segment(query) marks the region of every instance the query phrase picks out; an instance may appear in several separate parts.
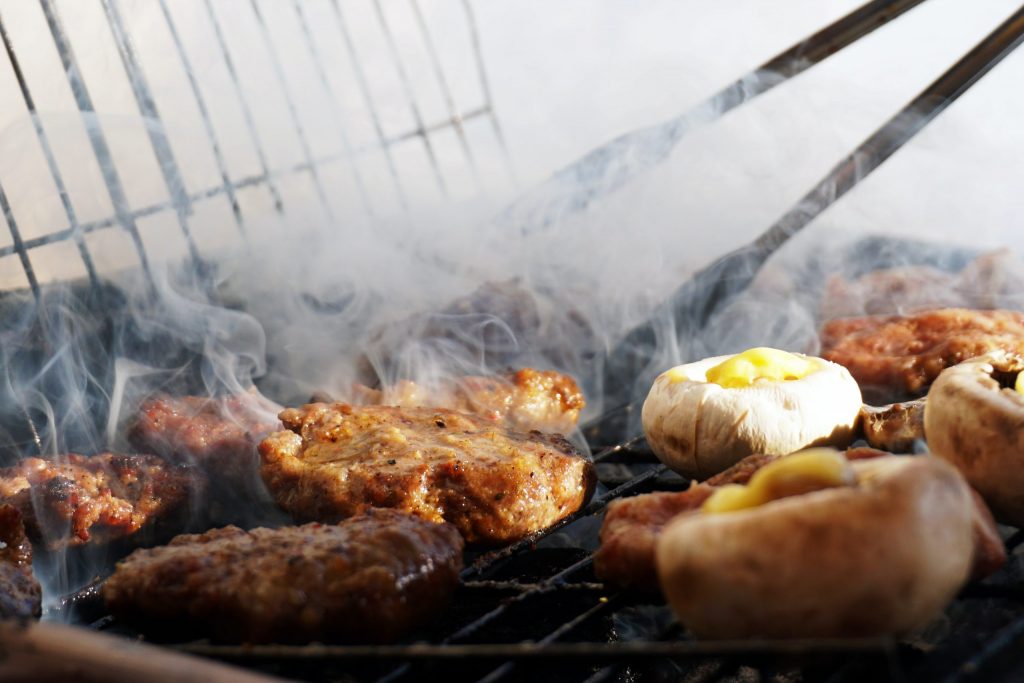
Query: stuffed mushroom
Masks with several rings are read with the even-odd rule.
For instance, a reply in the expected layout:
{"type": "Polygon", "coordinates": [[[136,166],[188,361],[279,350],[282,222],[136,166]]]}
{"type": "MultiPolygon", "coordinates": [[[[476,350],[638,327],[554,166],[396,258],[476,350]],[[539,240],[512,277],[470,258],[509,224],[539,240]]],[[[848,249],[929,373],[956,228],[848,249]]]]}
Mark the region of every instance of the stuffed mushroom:
{"type": "Polygon", "coordinates": [[[704,479],[724,470],[749,454],[785,455],[807,447],[827,445],[845,447],[854,439],[862,402],[859,386],[846,369],[824,359],[767,348],[755,348],[736,355],[715,357],[670,369],[658,376],[642,409],[642,423],[650,447],[664,463],[686,477],[704,479]]]}

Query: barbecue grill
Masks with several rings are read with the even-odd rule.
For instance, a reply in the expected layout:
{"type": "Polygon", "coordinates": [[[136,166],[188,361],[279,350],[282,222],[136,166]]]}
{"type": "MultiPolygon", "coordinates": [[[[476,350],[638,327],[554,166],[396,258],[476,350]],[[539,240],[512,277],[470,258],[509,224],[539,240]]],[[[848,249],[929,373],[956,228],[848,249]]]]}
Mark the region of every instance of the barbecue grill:
{"type": "MultiPolygon", "coordinates": [[[[143,223],[158,219],[175,228],[211,301],[218,302],[217,262],[203,247],[192,221],[205,204],[218,203],[244,244],[256,229],[260,205],[286,217],[293,203],[313,202],[328,219],[336,215],[332,181],[347,172],[361,211],[370,216],[375,210],[359,160],[376,159],[401,207],[414,207],[399,151],[416,144],[440,193],[451,191],[439,158],[436,139],[446,133],[471,169],[477,162],[472,122],[486,124],[483,144],[492,145],[514,178],[486,81],[470,1],[459,4],[481,99],[468,105],[457,98],[418,0],[409,2],[411,21],[448,113],[442,120],[429,120],[423,113],[386,4],[375,2],[371,18],[413,127],[392,133],[378,108],[345,4],[335,0],[318,4],[320,23],[311,21],[309,3],[253,1],[247,7],[292,131],[297,162],[273,166],[223,13],[209,0],[201,4],[206,25],[259,172],[239,178],[229,167],[211,98],[198,79],[172,2],[155,0],[220,180],[203,190],[188,190],[181,164],[165,129],[153,87],[119,0],[98,0],[96,7],[104,20],[139,114],[151,123],[144,131],[167,196],[141,206],[128,196],[128,183],[101,125],[69,32],[65,12],[54,0],[40,0],[39,9],[79,113],[111,211],[99,217],[83,217],[68,188],[67,170],[37,104],[18,37],[0,10],[0,39],[64,214],[62,226],[44,234],[24,235],[15,209],[0,184],[0,206],[11,240],[0,256],[17,258],[24,278],[0,299],[5,329],[21,330],[33,344],[1,351],[7,378],[42,377],[34,386],[47,390],[48,359],[57,352],[54,329],[61,328],[60,305],[67,301],[90,326],[72,330],[91,376],[110,383],[115,373],[109,348],[116,342],[174,356],[186,370],[173,380],[182,392],[203,384],[194,348],[173,349],[173,342],[141,334],[125,310],[124,278],[115,284],[95,265],[94,235],[122,230],[135,257],[127,280],[155,293],[158,287],[143,223]],[[308,52],[300,57],[338,129],[338,151],[323,156],[314,149],[291,78],[298,56],[278,50],[274,20],[285,6],[308,52]],[[373,141],[362,145],[351,138],[322,41],[327,30],[343,49],[370,122],[373,141]],[[71,260],[69,282],[57,287],[37,271],[36,259],[56,247],[71,260]]],[[[1024,668],[1017,646],[1024,637],[1019,530],[1004,529],[1010,562],[999,574],[966,588],[938,621],[909,639],[708,642],[692,640],[659,599],[614,591],[594,578],[591,556],[604,510],[617,498],[658,490],[682,490],[689,484],[659,463],[638,434],[634,385],[649,385],[658,329],[652,324],[638,327],[610,353],[604,375],[607,408],[581,430],[593,452],[602,486],[587,507],[551,528],[504,548],[469,553],[453,608],[424,630],[395,645],[232,646],[199,641],[159,643],[162,647],[290,678],[315,680],[410,681],[440,678],[456,681],[541,680],[573,681],[688,680],[1013,680],[1024,668]]],[[[764,264],[785,242],[894,153],[1024,40],[1023,7],[834,167],[803,199],[751,245],[732,252],[694,275],[665,304],[678,336],[697,335],[729,302],[744,292],[764,264]]],[[[874,0],[761,65],[777,79],[739,80],[712,97],[706,123],[811,67],[924,0],[874,0]]],[[[41,402],[15,391],[11,380],[3,390],[4,459],[53,451],[57,439],[66,448],[88,442],[107,427],[98,414],[96,424],[66,423],[40,406],[63,407],[58,395],[41,402]]],[[[614,168],[614,144],[559,176],[583,178],[578,192],[524,212],[537,220],[528,229],[549,229],[558,215],[586,209],[596,198],[629,182],[635,172],[614,168]]],[[[888,266],[887,256],[954,270],[974,255],[960,250],[884,238],[854,245],[877,269],[888,266]]],[[[94,582],[57,600],[49,615],[116,637],[136,639],[139,635],[106,613],[94,582]]],[[[100,405],[113,389],[108,383],[84,391],[100,405]]],[[[671,142],[686,132],[677,120],[660,130],[671,142]]]]}

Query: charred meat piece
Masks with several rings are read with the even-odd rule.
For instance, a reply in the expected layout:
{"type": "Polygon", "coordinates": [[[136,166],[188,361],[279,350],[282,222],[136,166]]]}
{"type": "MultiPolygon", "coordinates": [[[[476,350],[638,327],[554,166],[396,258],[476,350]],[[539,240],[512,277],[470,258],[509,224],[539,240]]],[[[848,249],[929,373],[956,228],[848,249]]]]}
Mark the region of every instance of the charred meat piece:
{"type": "Polygon", "coordinates": [[[574,430],[585,402],[580,388],[571,377],[554,371],[544,371],[525,368],[498,376],[469,376],[449,381],[434,389],[409,381],[403,381],[383,390],[375,390],[360,386],[356,388],[356,403],[367,405],[391,405],[405,407],[439,407],[478,414],[516,430],[535,430],[565,434],[574,430]]]}
{"type": "Polygon", "coordinates": [[[205,480],[192,468],[168,463],[156,456],[103,453],[93,456],[70,454],[51,459],[27,458],[16,465],[0,469],[0,502],[16,506],[24,516],[27,532],[33,541],[52,549],[89,543],[104,543],[132,536],[151,529],[175,528],[190,516],[192,499],[201,495],[205,480]]]}
{"type": "MultiPolygon", "coordinates": [[[[596,574],[604,581],[622,587],[648,592],[660,591],[655,563],[655,544],[664,526],[677,515],[697,511],[717,487],[729,484],[747,484],[757,470],[781,456],[755,454],[747,457],[729,469],[701,483],[694,483],[684,492],[656,492],[619,500],[610,504],[600,532],[601,545],[594,557],[596,574]]],[[[980,579],[999,569],[1006,561],[1005,549],[990,512],[976,493],[973,523],[975,547],[972,579],[980,579]]],[[[852,448],[846,452],[847,459],[857,461],[889,454],[873,448],[852,448]]]]}
{"type": "Polygon", "coordinates": [[[861,410],[860,421],[863,436],[871,447],[894,453],[913,453],[914,443],[925,438],[924,427],[925,398],[916,400],[876,407],[864,405],[861,410]]]}
{"type": "Polygon", "coordinates": [[[41,617],[41,586],[32,573],[32,547],[25,534],[21,513],[12,505],[0,505],[0,620],[37,618],[41,617]]]}
{"type": "Polygon", "coordinates": [[[193,396],[177,397],[158,395],[145,401],[134,424],[129,428],[128,437],[133,446],[143,452],[156,453],[171,461],[197,465],[221,480],[235,482],[255,474],[258,462],[255,447],[264,436],[280,428],[280,423],[275,417],[278,407],[255,394],[210,398],[193,396]]]}
{"type": "Polygon", "coordinates": [[[764,465],[775,460],[778,456],[755,454],[743,459],[730,468],[701,483],[694,482],[687,490],[680,492],[656,492],[613,501],[609,506],[600,531],[600,547],[593,557],[598,578],[618,586],[646,591],[659,591],[655,562],[655,543],[664,526],[677,515],[698,509],[718,486],[729,484],[746,484],[754,473],[764,465]]]}
{"type": "Polygon", "coordinates": [[[243,529],[228,527],[176,538],[167,546],[137,551],[119,563],[102,590],[110,613],[149,632],[191,638],[204,635],[223,642],[300,643],[315,641],[392,641],[446,608],[457,586],[462,563],[463,542],[453,525],[432,523],[394,510],[371,510],[335,525],[309,524],[299,527],[243,529]]]}
{"type": "Polygon", "coordinates": [[[300,521],[334,521],[376,506],[408,511],[430,521],[454,523],[469,543],[504,544],[549,526],[582,507],[591,494],[596,480],[594,465],[561,436],[504,429],[487,418],[446,409],[407,408],[320,403],[283,411],[280,417],[289,431],[276,432],[260,443],[262,477],[279,505],[300,521]]]}
{"type": "Polygon", "coordinates": [[[839,319],[826,323],[821,330],[822,357],[845,366],[859,383],[866,400],[885,403],[922,395],[943,369],[994,350],[1024,353],[1024,313],[1002,310],[939,309],[908,316],[870,317],[839,319]]]}

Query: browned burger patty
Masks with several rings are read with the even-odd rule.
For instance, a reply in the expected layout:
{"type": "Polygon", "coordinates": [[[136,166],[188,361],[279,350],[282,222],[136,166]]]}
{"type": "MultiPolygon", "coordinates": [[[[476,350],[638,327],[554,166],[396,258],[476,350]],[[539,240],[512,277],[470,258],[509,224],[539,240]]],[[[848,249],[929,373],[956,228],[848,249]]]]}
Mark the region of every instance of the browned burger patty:
{"type": "Polygon", "coordinates": [[[571,432],[575,428],[585,401],[582,392],[573,378],[557,372],[526,368],[498,376],[469,376],[446,382],[434,391],[412,381],[404,381],[383,390],[376,390],[358,386],[355,399],[360,404],[412,407],[441,407],[480,415],[513,429],[563,433],[571,432]]]}
{"type": "Polygon", "coordinates": [[[593,464],[560,435],[506,430],[487,418],[446,409],[408,408],[317,403],[283,411],[280,416],[288,431],[274,432],[259,445],[262,477],[279,505],[299,520],[334,521],[373,507],[397,508],[435,522],[448,521],[456,526],[468,542],[495,544],[509,542],[549,526],[580,508],[591,495],[596,479],[593,464]]]}
{"type": "Polygon", "coordinates": [[[452,525],[431,523],[393,510],[371,510],[335,525],[309,524],[304,526],[246,531],[233,526],[175,538],[168,546],[137,551],[119,563],[102,590],[110,613],[147,631],[164,635],[207,636],[219,641],[261,643],[304,643],[316,640],[384,642],[395,639],[445,608],[453,595],[461,568],[463,541],[452,525]]]}
{"type": "Polygon", "coordinates": [[[155,453],[175,462],[194,463],[216,476],[217,480],[224,478],[234,481],[255,473],[257,465],[256,446],[263,437],[281,427],[276,417],[277,407],[253,395],[245,395],[211,398],[193,396],[175,397],[157,394],[144,402],[135,421],[128,430],[128,437],[133,446],[142,452],[155,453]]]}
{"type": "Polygon", "coordinates": [[[29,536],[35,541],[52,549],[94,542],[103,543],[130,536],[157,526],[173,526],[187,519],[191,511],[190,502],[201,494],[204,481],[192,468],[168,463],[156,456],[103,453],[89,457],[76,454],[63,455],[53,459],[27,458],[16,465],[0,469],[0,502],[16,506],[23,516],[29,536]]]}
{"type": "Polygon", "coordinates": [[[861,386],[866,398],[885,403],[923,394],[943,369],[994,350],[1024,353],[1024,313],[1002,310],[975,310],[952,308],[928,311],[908,316],[878,316],[832,320],[824,325],[821,332],[821,356],[846,367],[861,386]]]}
{"type": "Polygon", "coordinates": [[[0,505],[0,620],[15,619],[39,618],[41,614],[41,586],[32,573],[32,547],[26,536],[21,515],[17,508],[10,505],[0,505]]]}
{"type": "MultiPolygon", "coordinates": [[[[698,510],[716,488],[728,484],[747,484],[757,470],[782,456],[756,454],[747,457],[729,469],[682,492],[657,492],[614,501],[609,505],[600,533],[601,546],[594,556],[595,570],[599,578],[617,586],[651,592],[660,591],[655,562],[655,544],[664,526],[677,515],[698,510]]],[[[1005,550],[991,514],[979,496],[975,494],[974,534],[975,548],[973,578],[981,578],[999,569],[1006,561],[1005,550]]],[[[888,453],[871,448],[850,448],[845,455],[850,461],[882,456],[888,453]]]]}

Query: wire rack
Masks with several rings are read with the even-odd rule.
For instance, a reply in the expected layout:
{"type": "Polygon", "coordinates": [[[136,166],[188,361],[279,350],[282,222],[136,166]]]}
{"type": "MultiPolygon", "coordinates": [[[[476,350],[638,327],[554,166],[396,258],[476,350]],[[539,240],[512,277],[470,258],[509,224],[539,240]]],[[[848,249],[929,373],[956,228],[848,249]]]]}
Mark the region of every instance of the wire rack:
{"type": "MultiPolygon", "coordinates": [[[[68,173],[40,109],[4,5],[0,5],[0,34],[14,80],[66,220],[29,235],[0,178],[0,206],[12,240],[0,256],[19,260],[26,286],[38,299],[46,285],[35,264],[37,253],[58,243],[72,245],[93,288],[103,281],[89,237],[117,226],[129,237],[139,270],[148,274],[152,260],[142,223],[159,215],[183,238],[186,257],[202,264],[204,256],[196,218],[204,202],[225,201],[238,241],[251,234],[255,216],[247,210],[247,193],[258,191],[279,216],[290,211],[295,181],[328,218],[336,215],[334,175],[339,166],[348,174],[356,203],[368,215],[376,210],[363,161],[379,151],[386,181],[401,207],[413,207],[399,150],[410,143],[421,151],[439,194],[451,192],[436,142],[445,131],[453,134],[464,166],[474,174],[481,160],[467,124],[481,120],[512,175],[484,73],[470,4],[461,5],[480,97],[468,105],[457,96],[417,0],[409,0],[411,24],[422,38],[427,69],[439,88],[447,115],[428,121],[408,62],[396,37],[389,3],[373,2],[368,12],[412,127],[393,132],[379,102],[345,4],[335,0],[315,2],[254,0],[237,4],[261,49],[266,79],[282,101],[281,115],[290,125],[294,162],[280,166],[257,120],[261,108],[245,86],[246,57],[232,41],[236,32],[211,0],[198,3],[199,14],[227,78],[216,104],[201,84],[173,2],[154,0],[200,121],[201,136],[214,161],[217,182],[193,189],[167,128],[122,1],[98,0],[94,4],[116,48],[116,64],[136,113],[152,123],[143,130],[164,188],[160,200],[140,203],[133,198],[104,127],[96,124],[92,85],[82,66],[65,14],[71,6],[40,0],[37,10],[67,83],[111,211],[86,219],[69,191],[68,173]],[[350,105],[337,91],[323,46],[328,37],[351,63],[359,108],[369,115],[372,142],[359,145],[346,124],[350,105]],[[312,82],[338,131],[339,149],[324,155],[313,135],[292,76],[297,68],[312,82]],[[239,113],[240,131],[254,159],[256,173],[235,173],[217,120],[220,105],[239,113]],[[288,10],[301,50],[282,50],[276,33],[282,8],[288,10]],[[309,14],[314,6],[330,21],[312,21],[309,14]]],[[[630,407],[607,414],[588,432],[603,488],[585,508],[559,524],[505,548],[471,557],[454,607],[426,632],[395,646],[231,647],[202,642],[178,643],[169,646],[291,676],[319,680],[420,681],[441,675],[454,680],[632,680],[644,676],[673,680],[965,680],[986,676],[994,666],[1021,666],[1012,657],[1024,635],[1020,562],[1016,553],[1024,534],[1008,532],[1009,567],[985,582],[965,590],[947,612],[940,629],[911,641],[697,642],[689,639],[662,602],[609,590],[592,573],[597,527],[608,504],[619,497],[686,486],[655,460],[640,437],[604,446],[608,423],[629,423],[630,407]]],[[[925,107],[924,125],[1020,43],[1024,28],[1023,8],[840,164],[758,244],[753,266],[725,290],[730,295],[742,290],[770,253],[838,197],[820,195],[822,186],[840,187],[839,197],[865,175],[849,171],[875,168],[920,129],[897,128],[902,114],[925,107]]],[[[792,76],[915,5],[912,0],[874,0],[768,64],[785,76],[792,76]]],[[[94,591],[70,598],[67,607],[94,628],[129,634],[98,606],[94,591]]],[[[718,304],[722,287],[700,287],[706,296],[697,319],[705,322],[718,304]]],[[[726,283],[722,268],[710,268],[703,277],[726,283]]],[[[723,93],[734,99],[736,84],[723,93]]]]}
{"type": "Polygon", "coordinates": [[[267,201],[280,218],[311,200],[328,220],[338,218],[338,172],[354,195],[354,210],[369,215],[380,210],[373,200],[385,191],[405,212],[416,206],[410,191],[420,171],[398,161],[411,147],[420,151],[439,194],[446,195],[453,186],[447,175],[470,176],[480,188],[479,153],[500,160],[509,179],[514,176],[490,94],[472,7],[468,0],[450,5],[460,11],[446,25],[465,46],[457,61],[461,87],[455,87],[450,55],[443,56],[419,0],[398,3],[283,0],[224,3],[202,0],[186,4],[161,0],[143,4],[109,0],[72,4],[43,0],[0,6],[0,36],[5,54],[0,70],[8,69],[15,99],[24,110],[61,209],[58,223],[41,225],[38,217],[15,206],[5,188],[11,178],[0,177],[0,210],[11,240],[0,244],[0,259],[17,258],[25,284],[38,297],[43,276],[34,262],[54,244],[72,244],[79,264],[69,262],[67,250],[61,252],[60,279],[80,271],[96,286],[102,275],[90,235],[118,227],[129,237],[134,260],[119,262],[149,272],[154,255],[140,224],[153,221],[180,234],[186,256],[199,264],[206,255],[200,247],[203,231],[223,230],[204,219],[203,206],[215,200],[226,202],[236,241],[244,240],[267,201]],[[159,200],[139,201],[132,193],[132,171],[117,154],[93,92],[121,81],[131,95],[126,106],[145,121],[145,139],[159,172],[159,200]],[[149,41],[162,35],[167,50],[156,77],[169,79],[167,68],[186,84],[181,90],[199,120],[190,137],[209,152],[213,183],[197,187],[183,167],[183,150],[176,147],[162,116],[164,80],[154,82],[132,30],[133,22],[149,41]],[[67,89],[87,140],[89,153],[69,165],[36,93],[67,89]],[[85,165],[97,169],[108,210],[86,219],[69,182],[85,165]],[[99,75],[84,68],[79,50],[91,50],[101,29],[109,35],[117,56],[99,75]],[[269,92],[284,105],[279,127],[269,132],[258,120],[269,92]],[[313,101],[330,122],[333,143],[326,146],[307,115],[313,101]],[[35,66],[38,56],[52,49],[60,66],[45,72],[35,66]],[[93,18],[89,43],[75,42],[75,28],[93,18]],[[440,118],[428,119],[427,92],[443,103],[440,118]],[[439,156],[453,134],[458,156],[447,164],[439,156]],[[286,132],[290,140],[288,154],[272,154],[270,148],[286,132]],[[251,157],[255,172],[241,172],[231,156],[251,157]],[[264,70],[257,77],[265,90],[255,93],[251,63],[257,60],[264,70]],[[212,44],[197,65],[194,47],[201,38],[212,44]],[[360,119],[369,133],[356,140],[350,121],[360,119]],[[340,93],[337,74],[344,69],[353,86],[340,93]],[[262,203],[247,211],[246,193],[259,192],[262,203]],[[238,129],[231,150],[224,142],[225,126],[238,129]],[[213,71],[226,75],[214,92],[208,82],[213,71]],[[245,27],[249,42],[231,41],[245,27]],[[298,87],[292,75],[301,71],[306,76],[298,87]],[[413,69],[429,76],[412,82],[413,69]],[[290,158],[290,163],[274,165],[277,157],[290,158]],[[369,179],[371,163],[380,178],[369,179]]]}

